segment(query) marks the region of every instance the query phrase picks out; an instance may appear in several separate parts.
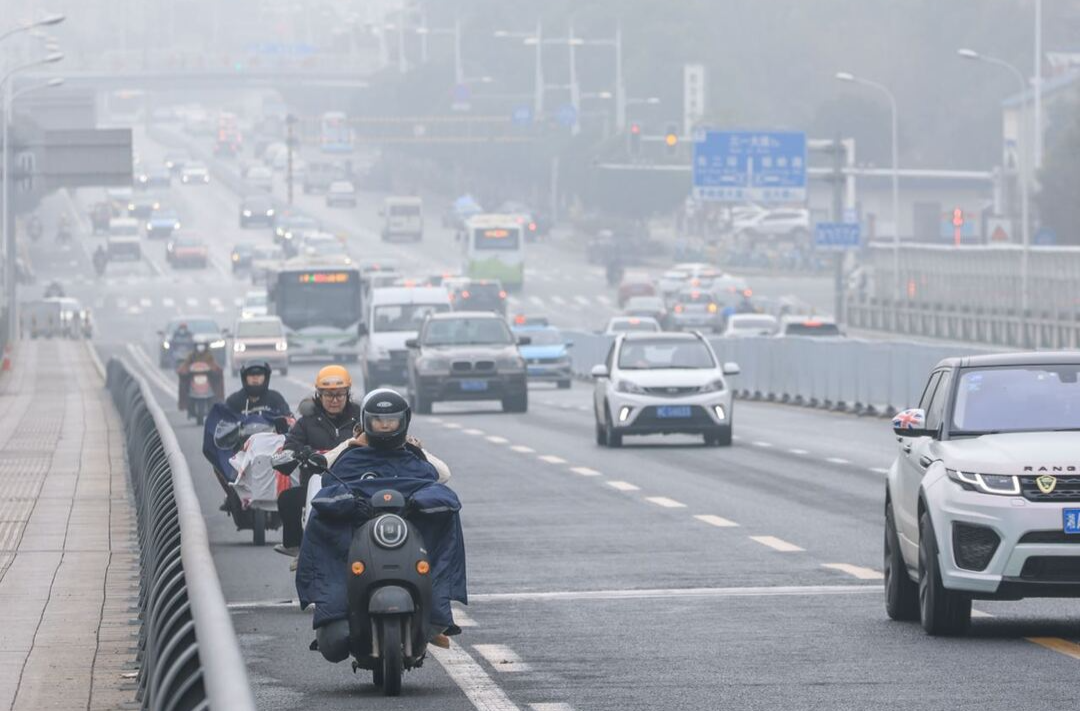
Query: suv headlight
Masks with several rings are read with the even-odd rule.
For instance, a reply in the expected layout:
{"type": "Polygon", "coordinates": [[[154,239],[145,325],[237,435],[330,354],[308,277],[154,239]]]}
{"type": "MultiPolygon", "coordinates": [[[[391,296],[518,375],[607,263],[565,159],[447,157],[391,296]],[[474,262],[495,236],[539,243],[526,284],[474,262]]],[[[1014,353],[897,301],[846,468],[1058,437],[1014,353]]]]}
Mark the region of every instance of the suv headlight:
{"type": "Polygon", "coordinates": [[[226,347],[226,342],[223,338],[219,340],[213,341],[210,345],[210,349],[220,349],[226,347]]]}
{"type": "Polygon", "coordinates": [[[252,212],[250,210],[246,209],[244,210],[243,211],[243,216],[246,217],[250,217],[252,216],[252,212]]]}
{"type": "Polygon", "coordinates": [[[700,388],[701,392],[722,392],[725,388],[725,382],[721,379],[717,379],[705,385],[700,388]]]}
{"type": "Polygon", "coordinates": [[[394,549],[400,547],[408,539],[408,527],[404,519],[395,514],[385,514],[377,519],[372,528],[372,535],[375,542],[381,547],[387,549],[394,549]]]}
{"type": "Polygon", "coordinates": [[[416,361],[417,370],[421,373],[431,374],[436,373],[444,373],[449,371],[449,362],[446,358],[432,357],[422,357],[416,361]]]}
{"type": "Polygon", "coordinates": [[[235,342],[233,348],[234,352],[239,353],[246,351],[246,344],[241,342],[235,342]]]}
{"type": "Polygon", "coordinates": [[[637,394],[644,394],[645,390],[640,386],[632,381],[624,380],[620,380],[616,382],[615,389],[619,392],[637,394]]]}
{"type": "Polygon", "coordinates": [[[496,368],[499,370],[519,370],[525,368],[525,361],[520,355],[515,355],[513,356],[503,356],[496,359],[496,368]]]}
{"type": "Polygon", "coordinates": [[[947,476],[967,491],[977,491],[988,494],[1012,496],[1019,495],[1021,491],[1018,477],[1011,475],[1001,475],[983,474],[946,469],[947,476]]]}
{"type": "Polygon", "coordinates": [[[288,349],[288,345],[287,341],[281,341],[275,344],[275,350],[280,352],[284,352],[288,349]]]}

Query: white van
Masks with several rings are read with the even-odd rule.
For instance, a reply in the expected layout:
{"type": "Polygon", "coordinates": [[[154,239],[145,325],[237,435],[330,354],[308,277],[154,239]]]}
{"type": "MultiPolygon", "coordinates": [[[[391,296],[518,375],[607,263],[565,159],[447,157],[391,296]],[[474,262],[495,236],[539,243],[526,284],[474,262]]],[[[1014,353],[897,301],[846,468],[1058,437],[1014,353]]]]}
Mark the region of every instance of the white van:
{"type": "Polygon", "coordinates": [[[409,339],[417,337],[420,326],[429,314],[450,311],[449,295],[443,287],[387,287],[373,289],[368,302],[368,316],[361,330],[363,336],[361,345],[362,367],[365,388],[369,390],[382,384],[404,385],[407,381],[408,348],[404,344],[409,339]]]}
{"type": "Polygon", "coordinates": [[[423,235],[423,221],[422,200],[418,197],[397,196],[385,198],[380,213],[383,219],[382,241],[392,241],[397,238],[403,238],[421,242],[423,235]]]}

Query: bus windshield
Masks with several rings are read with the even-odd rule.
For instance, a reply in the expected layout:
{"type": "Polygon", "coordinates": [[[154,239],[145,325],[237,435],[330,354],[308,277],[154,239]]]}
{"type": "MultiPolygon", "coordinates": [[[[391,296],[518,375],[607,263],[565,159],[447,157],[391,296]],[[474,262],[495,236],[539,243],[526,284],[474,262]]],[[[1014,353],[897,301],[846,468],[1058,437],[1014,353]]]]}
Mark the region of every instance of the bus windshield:
{"type": "Polygon", "coordinates": [[[288,328],[296,330],[311,326],[347,328],[359,321],[361,317],[360,286],[358,275],[350,271],[302,273],[295,271],[281,272],[272,298],[275,305],[274,311],[288,328]]]}
{"type": "Polygon", "coordinates": [[[518,250],[520,243],[520,227],[509,227],[477,228],[473,230],[473,249],[478,250],[496,250],[509,251],[518,250]]]}

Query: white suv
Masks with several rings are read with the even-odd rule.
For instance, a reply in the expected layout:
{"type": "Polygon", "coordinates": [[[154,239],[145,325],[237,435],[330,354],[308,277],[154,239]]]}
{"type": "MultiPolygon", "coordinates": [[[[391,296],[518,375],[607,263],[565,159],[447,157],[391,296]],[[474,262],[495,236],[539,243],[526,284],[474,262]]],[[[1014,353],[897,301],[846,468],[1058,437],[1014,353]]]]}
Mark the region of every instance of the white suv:
{"type": "Polygon", "coordinates": [[[884,561],[887,612],[892,619],[919,619],[929,635],[962,634],[970,624],[972,599],[1020,599],[1026,597],[1080,597],[1080,404],[1080,353],[1048,352],[954,358],[943,361],[932,371],[917,408],[899,413],[892,421],[900,452],[887,477],[884,561]]]}
{"type": "Polygon", "coordinates": [[[732,440],[733,395],[723,376],[738,374],[740,368],[734,363],[721,364],[707,341],[698,333],[648,333],[637,332],[619,335],[610,348],[605,364],[595,366],[591,373],[595,380],[594,405],[597,444],[619,448],[625,435],[686,433],[703,435],[706,445],[729,446],[732,440]]]}

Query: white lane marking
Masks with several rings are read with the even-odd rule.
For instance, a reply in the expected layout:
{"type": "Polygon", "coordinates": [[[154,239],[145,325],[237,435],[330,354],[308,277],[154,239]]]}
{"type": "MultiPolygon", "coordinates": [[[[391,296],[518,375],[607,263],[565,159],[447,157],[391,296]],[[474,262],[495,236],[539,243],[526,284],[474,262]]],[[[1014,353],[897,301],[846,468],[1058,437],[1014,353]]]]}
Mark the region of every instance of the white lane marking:
{"type": "Polygon", "coordinates": [[[706,514],[704,515],[695,515],[694,518],[701,521],[717,527],[737,527],[740,525],[735,522],[716,515],[706,514]]]}
{"type": "Polygon", "coordinates": [[[447,429],[462,429],[462,425],[458,423],[452,422],[442,422],[442,426],[447,429]]]}
{"type": "Polygon", "coordinates": [[[529,665],[522,660],[512,649],[505,645],[497,644],[479,644],[472,647],[497,671],[503,673],[516,673],[529,671],[529,665]]]}
{"type": "Polygon", "coordinates": [[[128,303],[127,299],[119,296],[116,300],[116,307],[121,310],[124,310],[128,308],[128,303]]]}
{"type": "Polygon", "coordinates": [[[138,315],[142,313],[142,309],[138,306],[132,304],[127,310],[128,313],[132,315],[138,315]]]}
{"type": "Polygon", "coordinates": [[[843,465],[850,464],[850,461],[846,459],[837,457],[826,458],[826,461],[833,464],[843,465]]]}
{"type": "Polygon", "coordinates": [[[188,297],[185,302],[187,306],[194,308],[197,307],[199,302],[197,298],[193,297],[188,297]]]}
{"type": "Polygon", "coordinates": [[[776,537],[770,536],[750,536],[751,540],[781,552],[799,552],[805,550],[800,547],[776,537]]]}
{"type": "Polygon", "coordinates": [[[773,446],[771,443],[762,441],[753,441],[751,445],[761,448],[772,448],[773,446]]]}
{"type": "Polygon", "coordinates": [[[455,623],[460,627],[464,628],[469,627],[475,627],[478,625],[472,617],[464,610],[460,604],[455,604],[452,609],[453,618],[455,623]]]}
{"type": "Polygon", "coordinates": [[[597,471],[588,467],[571,467],[571,471],[582,476],[591,477],[600,476],[601,472],[597,471]]]}
{"type": "Polygon", "coordinates": [[[884,579],[883,573],[873,569],[865,567],[842,563],[831,563],[827,564],[823,564],[822,567],[834,570],[848,574],[860,580],[880,580],[884,579]]]}
{"type": "Polygon", "coordinates": [[[573,298],[581,305],[587,306],[591,305],[590,300],[585,297],[581,295],[577,295],[573,298]]]}
{"type": "Polygon", "coordinates": [[[148,381],[156,386],[170,398],[174,398],[177,393],[177,384],[171,382],[160,372],[142,347],[129,343],[126,348],[136,362],[134,364],[148,381]]]}
{"type": "Polygon", "coordinates": [[[449,649],[443,649],[432,646],[428,650],[442,666],[478,711],[518,711],[519,707],[514,704],[506,694],[471,656],[459,646],[452,644],[449,649]]]}
{"type": "Polygon", "coordinates": [[[573,707],[570,704],[558,702],[550,702],[548,703],[534,703],[529,705],[529,708],[533,711],[574,711],[573,707]]]}
{"type": "Polygon", "coordinates": [[[612,303],[611,299],[605,295],[598,295],[597,298],[598,301],[606,306],[610,306],[612,303]]]}
{"type": "Polygon", "coordinates": [[[654,497],[647,497],[646,501],[665,508],[685,508],[686,505],[678,501],[665,497],[658,496],[654,497]]]}
{"type": "Polygon", "coordinates": [[[536,306],[540,307],[544,307],[544,301],[539,297],[534,295],[529,297],[530,302],[536,306]]]}
{"type": "Polygon", "coordinates": [[[312,383],[302,381],[297,378],[293,376],[285,376],[285,379],[291,383],[305,389],[305,391],[310,391],[312,387],[312,383]]]}
{"type": "Polygon", "coordinates": [[[558,305],[565,306],[567,303],[565,299],[558,295],[553,295],[551,298],[552,301],[558,305]]]}
{"type": "Polygon", "coordinates": [[[467,435],[474,436],[482,436],[485,434],[482,430],[470,428],[471,429],[466,429],[462,430],[462,433],[467,435]]]}
{"type": "Polygon", "coordinates": [[[522,445],[515,445],[511,447],[512,451],[523,453],[533,453],[536,451],[529,447],[522,445]]]}
{"type": "Polygon", "coordinates": [[[233,302],[234,306],[238,308],[242,307],[243,303],[243,298],[241,297],[236,297],[233,302]]]}
{"type": "Polygon", "coordinates": [[[993,615],[984,611],[979,610],[975,609],[972,609],[971,614],[972,618],[989,618],[993,617],[993,615]]]}
{"type": "Polygon", "coordinates": [[[883,475],[887,475],[889,473],[889,469],[877,467],[873,467],[869,469],[870,472],[883,475]]]}
{"type": "Polygon", "coordinates": [[[140,306],[144,308],[151,308],[153,304],[152,300],[148,298],[140,298],[140,306]]]}
{"type": "Polygon", "coordinates": [[[162,305],[166,308],[171,308],[175,307],[175,300],[170,297],[164,297],[162,300],[162,305]]]}
{"type": "Polygon", "coordinates": [[[799,455],[806,455],[810,453],[806,450],[802,449],[796,449],[791,449],[788,451],[792,454],[799,455]]]}
{"type": "Polygon", "coordinates": [[[564,464],[568,461],[558,456],[552,455],[539,455],[538,458],[540,460],[550,464],[564,464]]]}
{"type": "Polygon", "coordinates": [[[490,442],[496,444],[506,444],[509,440],[503,437],[499,436],[489,436],[485,438],[490,442]]]}
{"type": "Polygon", "coordinates": [[[604,482],[609,486],[619,491],[629,492],[630,491],[639,491],[640,487],[625,481],[615,480],[604,482]]]}
{"type": "Polygon", "coordinates": [[[444,421],[443,420],[442,418],[432,416],[427,418],[429,422],[436,424],[440,424],[444,421]]]}
{"type": "Polygon", "coordinates": [[[816,595],[866,593],[881,594],[881,586],[876,584],[860,584],[856,585],[837,585],[754,587],[713,587],[658,589],[625,589],[569,591],[493,593],[469,595],[472,602],[509,602],[532,601],[540,602],[557,601],[602,600],[665,598],[757,597],[795,595],[816,595]]]}
{"type": "Polygon", "coordinates": [[[221,306],[222,304],[221,299],[217,297],[210,297],[209,302],[211,306],[221,306]]]}

